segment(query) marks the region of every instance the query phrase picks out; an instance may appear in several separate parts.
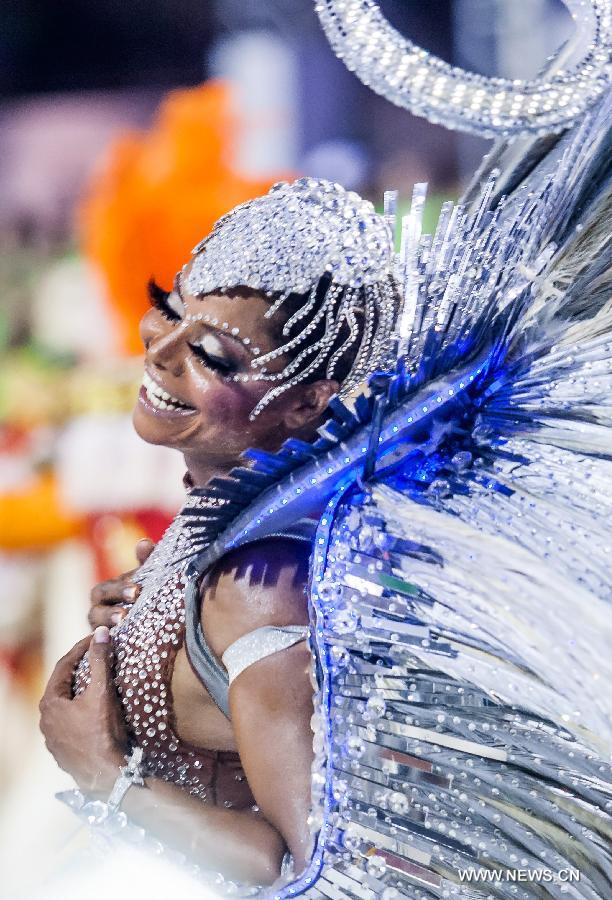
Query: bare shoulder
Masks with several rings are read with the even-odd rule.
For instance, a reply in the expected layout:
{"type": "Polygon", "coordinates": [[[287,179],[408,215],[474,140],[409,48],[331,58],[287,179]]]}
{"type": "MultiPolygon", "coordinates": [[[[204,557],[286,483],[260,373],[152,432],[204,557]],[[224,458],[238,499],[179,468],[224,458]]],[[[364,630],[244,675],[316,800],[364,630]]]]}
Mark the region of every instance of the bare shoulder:
{"type": "Polygon", "coordinates": [[[233,549],[217,563],[204,582],[202,590],[202,626],[212,649],[219,657],[231,643],[246,633],[265,625],[278,625],[308,624],[307,589],[310,546],[305,542],[284,538],[269,538],[233,549]]]}

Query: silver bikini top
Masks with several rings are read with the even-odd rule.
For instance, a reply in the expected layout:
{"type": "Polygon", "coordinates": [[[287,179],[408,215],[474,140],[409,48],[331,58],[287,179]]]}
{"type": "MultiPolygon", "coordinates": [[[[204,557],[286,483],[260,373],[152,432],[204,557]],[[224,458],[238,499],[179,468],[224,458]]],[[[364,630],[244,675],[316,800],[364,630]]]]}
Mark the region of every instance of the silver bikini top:
{"type": "MultiPolygon", "coordinates": [[[[185,612],[185,647],[192,666],[220,710],[229,720],[229,685],[245,669],[261,659],[306,639],[310,628],[306,625],[276,626],[263,626],[239,638],[227,648],[222,658],[222,666],[211,650],[201,626],[201,612],[200,585],[203,574],[197,569],[197,561],[187,569],[184,598],[185,612]]],[[[303,541],[312,544],[317,524],[315,519],[301,519],[288,529],[274,536],[303,541]]]]}

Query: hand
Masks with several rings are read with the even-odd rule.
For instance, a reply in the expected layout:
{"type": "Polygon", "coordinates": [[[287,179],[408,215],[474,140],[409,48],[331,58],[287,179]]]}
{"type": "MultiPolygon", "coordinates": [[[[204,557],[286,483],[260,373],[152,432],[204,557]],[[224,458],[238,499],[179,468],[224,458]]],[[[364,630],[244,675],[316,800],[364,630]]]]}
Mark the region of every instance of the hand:
{"type": "MultiPolygon", "coordinates": [[[[136,568],[116,578],[105,581],[95,586],[92,590],[90,596],[90,609],[88,615],[89,624],[94,629],[101,625],[109,627],[119,623],[126,614],[129,607],[135,602],[140,592],[140,586],[132,580],[139,567],[136,568]]],[[[140,567],[144,563],[154,549],[155,545],[150,539],[142,539],[137,543],[135,552],[140,567]]]]}
{"type": "Polygon", "coordinates": [[[113,682],[112,665],[112,652],[108,627],[97,627],[93,637],[84,638],[58,662],[51,676],[39,706],[41,715],[40,726],[47,747],[60,767],[71,775],[85,794],[108,796],[123,764],[128,745],[121,705],[113,682]],[[85,692],[73,698],[72,685],[75,667],[88,649],[91,681],[85,692]]]}

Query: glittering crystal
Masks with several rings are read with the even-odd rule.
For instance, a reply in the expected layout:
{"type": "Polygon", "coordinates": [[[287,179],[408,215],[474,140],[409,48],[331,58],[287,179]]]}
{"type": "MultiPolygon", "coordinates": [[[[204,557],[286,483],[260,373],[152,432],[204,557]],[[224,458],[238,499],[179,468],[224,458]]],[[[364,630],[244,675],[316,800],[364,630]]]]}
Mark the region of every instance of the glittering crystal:
{"type": "Polygon", "coordinates": [[[366,713],[368,717],[376,719],[382,717],[386,710],[386,701],[381,697],[377,695],[369,698],[366,704],[366,713]]]}
{"type": "Polygon", "coordinates": [[[109,813],[108,806],[106,803],[99,801],[90,801],[81,807],[80,813],[90,825],[99,825],[106,819],[109,813]]]}
{"type": "Polygon", "coordinates": [[[382,856],[374,855],[368,858],[366,867],[369,875],[380,878],[385,874],[387,867],[386,861],[382,856]]]}
{"type": "Polygon", "coordinates": [[[318,0],[316,7],[322,25],[335,52],[365,84],[395,104],[450,128],[472,132],[487,137],[524,133],[547,134],[567,128],[605,91],[608,81],[607,69],[611,30],[611,15],[608,0],[563,0],[571,11],[579,30],[574,52],[577,58],[570,68],[560,69],[558,65],[551,75],[542,75],[531,81],[514,81],[498,78],[490,78],[460,69],[421,49],[394,29],[386,19],[375,0],[318,0]]]}

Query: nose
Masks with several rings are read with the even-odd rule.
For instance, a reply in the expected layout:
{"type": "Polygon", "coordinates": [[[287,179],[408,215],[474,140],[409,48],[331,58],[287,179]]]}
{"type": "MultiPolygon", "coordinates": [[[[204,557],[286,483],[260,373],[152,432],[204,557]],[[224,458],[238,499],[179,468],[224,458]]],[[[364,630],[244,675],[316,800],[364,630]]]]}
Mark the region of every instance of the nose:
{"type": "Polygon", "coordinates": [[[175,376],[179,376],[183,371],[187,349],[183,326],[179,325],[170,329],[150,334],[147,349],[147,361],[160,370],[166,371],[175,376]]]}

